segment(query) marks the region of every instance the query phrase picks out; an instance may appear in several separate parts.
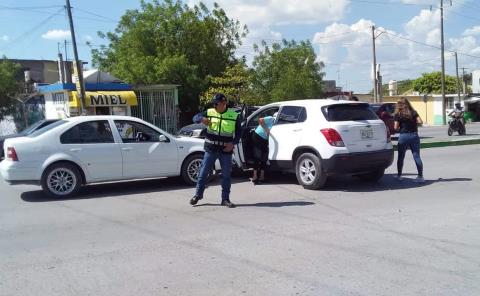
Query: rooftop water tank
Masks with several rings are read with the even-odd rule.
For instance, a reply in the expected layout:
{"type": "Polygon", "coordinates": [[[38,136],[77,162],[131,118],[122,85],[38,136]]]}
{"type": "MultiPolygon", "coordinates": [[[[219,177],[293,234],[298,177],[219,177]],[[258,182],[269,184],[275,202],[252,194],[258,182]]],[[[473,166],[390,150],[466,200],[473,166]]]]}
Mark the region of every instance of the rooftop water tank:
{"type": "Polygon", "coordinates": [[[392,96],[397,95],[398,93],[398,84],[396,80],[390,80],[389,83],[389,95],[392,96]]]}

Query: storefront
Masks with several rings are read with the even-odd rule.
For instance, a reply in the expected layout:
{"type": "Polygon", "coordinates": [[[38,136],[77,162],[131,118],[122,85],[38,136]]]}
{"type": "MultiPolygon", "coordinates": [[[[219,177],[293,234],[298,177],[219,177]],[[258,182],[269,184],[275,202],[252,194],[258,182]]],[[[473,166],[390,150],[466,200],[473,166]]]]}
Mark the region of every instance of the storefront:
{"type": "MultiPolygon", "coordinates": [[[[129,85],[101,84],[90,85],[86,84],[85,107],[87,115],[132,115],[131,108],[138,105],[137,97],[135,93],[129,85]]],[[[65,118],[73,116],[77,116],[81,114],[81,101],[74,84],[51,84],[53,85],[39,86],[39,92],[44,96],[45,102],[45,119],[65,118]]]]}
{"type": "MultiPolygon", "coordinates": [[[[87,91],[86,93],[85,100],[87,115],[124,115],[131,116],[131,107],[138,105],[136,94],[132,91],[87,91]]],[[[78,114],[81,104],[78,92],[74,91],[75,92],[69,92],[69,107],[71,114],[72,112],[78,114]]]]}
{"type": "MultiPolygon", "coordinates": [[[[171,133],[175,133],[178,128],[178,85],[167,84],[157,85],[136,85],[135,87],[123,82],[109,74],[95,70],[84,71],[85,90],[86,88],[85,101],[86,115],[123,115],[137,117],[149,122],[162,129],[171,133]]],[[[55,84],[43,85],[38,86],[38,94],[44,98],[45,109],[45,118],[50,119],[64,118],[81,115],[81,101],[74,83],[61,84],[60,82],[55,84]]]]}

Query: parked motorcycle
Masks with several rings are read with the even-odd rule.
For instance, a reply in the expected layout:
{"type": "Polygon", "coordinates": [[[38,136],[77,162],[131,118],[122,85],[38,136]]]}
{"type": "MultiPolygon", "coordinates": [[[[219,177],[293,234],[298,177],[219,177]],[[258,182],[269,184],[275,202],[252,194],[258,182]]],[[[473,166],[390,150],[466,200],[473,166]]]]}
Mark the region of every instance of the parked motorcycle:
{"type": "Polygon", "coordinates": [[[466,130],[463,118],[463,111],[462,114],[458,116],[453,115],[449,121],[448,134],[448,136],[452,136],[454,132],[458,132],[459,135],[464,135],[466,134],[466,130]]]}

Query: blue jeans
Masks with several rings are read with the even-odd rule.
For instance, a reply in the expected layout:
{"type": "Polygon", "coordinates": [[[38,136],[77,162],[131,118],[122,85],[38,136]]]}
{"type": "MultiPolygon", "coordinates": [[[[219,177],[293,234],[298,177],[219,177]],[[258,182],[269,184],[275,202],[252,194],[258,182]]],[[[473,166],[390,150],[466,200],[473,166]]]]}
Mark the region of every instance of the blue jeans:
{"type": "Polygon", "coordinates": [[[423,165],[422,161],[420,157],[420,139],[417,132],[413,133],[400,133],[398,140],[398,155],[397,164],[398,176],[402,175],[404,160],[407,149],[410,148],[417,167],[418,175],[423,177],[423,165]]]}
{"type": "Polygon", "coordinates": [[[222,200],[229,200],[230,191],[231,185],[231,175],[232,155],[231,153],[213,152],[205,152],[200,171],[200,175],[197,182],[196,189],[196,195],[203,198],[203,194],[205,189],[205,184],[208,178],[209,172],[211,172],[216,160],[218,158],[221,166],[222,178],[222,200]]]}

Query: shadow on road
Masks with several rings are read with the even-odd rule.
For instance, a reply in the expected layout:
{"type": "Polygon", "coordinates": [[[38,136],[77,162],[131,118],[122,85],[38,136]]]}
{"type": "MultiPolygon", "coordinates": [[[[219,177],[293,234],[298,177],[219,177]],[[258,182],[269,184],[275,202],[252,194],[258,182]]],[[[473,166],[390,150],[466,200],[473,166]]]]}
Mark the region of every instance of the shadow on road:
{"type": "Polygon", "coordinates": [[[69,198],[52,198],[47,196],[41,191],[30,191],[21,193],[21,197],[24,201],[31,202],[47,202],[63,200],[74,200],[98,198],[121,196],[127,195],[152,193],[173,190],[189,189],[194,187],[187,186],[180,178],[165,178],[161,179],[154,179],[137,181],[94,184],[83,187],[76,196],[69,198]]]}
{"type": "MultiPolygon", "coordinates": [[[[235,203],[236,207],[274,207],[274,208],[278,207],[282,207],[303,206],[308,206],[316,204],[313,202],[293,201],[295,202],[267,202],[248,204],[239,204],[235,203]]],[[[209,203],[205,203],[203,204],[199,204],[193,207],[214,206],[221,206],[218,202],[218,204],[209,203]]]]}
{"type": "Polygon", "coordinates": [[[473,179],[460,177],[456,178],[443,178],[431,179],[425,178],[425,183],[419,183],[415,182],[416,174],[404,174],[404,179],[400,181],[395,178],[396,174],[383,175],[385,176],[381,180],[376,183],[364,182],[354,177],[334,177],[329,179],[325,187],[320,190],[325,191],[334,191],[357,192],[372,192],[396,190],[415,188],[428,186],[438,182],[469,182],[473,179]]]}
{"type": "MultiPolygon", "coordinates": [[[[48,202],[64,200],[75,200],[110,197],[153,193],[174,190],[191,189],[193,194],[194,188],[186,185],[180,178],[165,178],[136,181],[120,182],[88,185],[82,188],[76,197],[68,198],[52,198],[47,196],[40,190],[23,192],[21,195],[22,200],[29,202],[48,202]]],[[[394,174],[386,175],[377,183],[364,182],[355,177],[343,176],[333,176],[329,178],[325,186],[320,191],[370,192],[397,190],[427,186],[437,182],[471,182],[472,178],[450,178],[426,179],[424,183],[415,183],[414,179],[416,175],[410,175],[406,174],[404,180],[399,181],[394,178],[394,174]]],[[[284,173],[272,173],[267,175],[267,182],[257,185],[250,185],[260,192],[263,186],[296,185],[300,187],[294,174],[284,173]]],[[[285,202],[281,203],[262,203],[238,205],[239,206],[274,207],[311,205],[309,203],[299,202],[285,202]]],[[[251,183],[248,178],[250,173],[232,178],[232,184],[243,183],[251,183]]],[[[220,175],[206,186],[219,186],[221,183],[221,176],[220,175]]]]}
{"type": "MultiPolygon", "coordinates": [[[[325,185],[320,191],[368,192],[371,192],[397,190],[405,189],[428,186],[438,182],[469,182],[473,180],[470,178],[464,178],[460,177],[456,178],[444,178],[430,179],[426,178],[424,183],[417,183],[413,180],[416,178],[416,174],[404,174],[404,178],[401,182],[395,178],[395,174],[386,174],[377,182],[365,182],[356,177],[348,176],[330,176],[325,185]]],[[[294,174],[285,174],[275,173],[268,176],[269,180],[263,184],[257,185],[254,187],[259,189],[263,186],[274,185],[291,185],[298,184],[297,180],[294,174]]]]}

